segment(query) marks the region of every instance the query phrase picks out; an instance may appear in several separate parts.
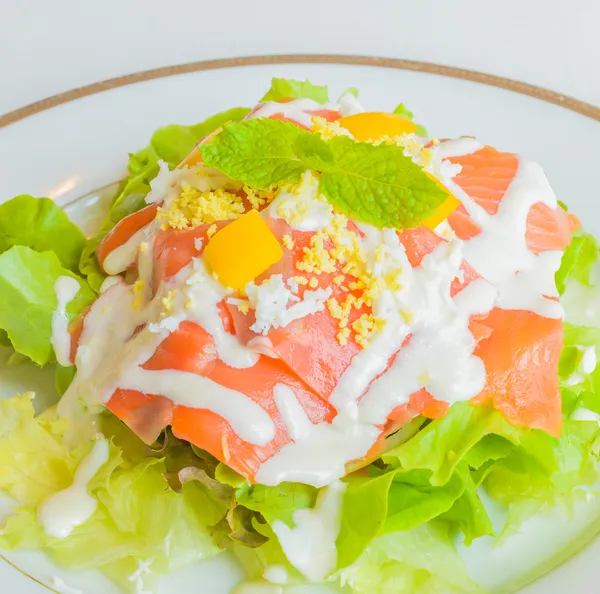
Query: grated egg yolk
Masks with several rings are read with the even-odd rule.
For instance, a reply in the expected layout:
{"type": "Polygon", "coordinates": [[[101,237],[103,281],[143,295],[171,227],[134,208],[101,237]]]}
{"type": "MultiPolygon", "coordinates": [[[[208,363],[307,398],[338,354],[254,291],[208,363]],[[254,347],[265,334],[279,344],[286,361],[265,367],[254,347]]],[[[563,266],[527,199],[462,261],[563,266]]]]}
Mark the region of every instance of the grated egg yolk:
{"type": "Polygon", "coordinates": [[[243,215],[245,211],[243,200],[240,196],[221,189],[203,192],[187,184],[183,184],[181,194],[171,202],[167,209],[159,209],[157,220],[162,223],[162,229],[171,229],[183,230],[194,228],[202,224],[212,223],[216,221],[236,219],[243,215]]]}

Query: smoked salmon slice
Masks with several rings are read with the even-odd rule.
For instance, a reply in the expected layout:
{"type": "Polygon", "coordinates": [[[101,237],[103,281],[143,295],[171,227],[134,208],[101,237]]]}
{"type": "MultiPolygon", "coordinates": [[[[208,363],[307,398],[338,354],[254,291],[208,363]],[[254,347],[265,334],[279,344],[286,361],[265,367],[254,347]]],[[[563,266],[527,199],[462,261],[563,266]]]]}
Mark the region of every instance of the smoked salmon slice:
{"type": "MultiPolygon", "coordinates": [[[[462,170],[453,180],[470,198],[490,215],[495,215],[505,194],[518,171],[519,161],[517,155],[498,151],[491,147],[487,146],[472,154],[449,159],[452,163],[461,165],[462,170]]],[[[571,235],[577,225],[560,206],[553,209],[542,203],[535,203],[530,210],[527,219],[527,246],[535,254],[550,250],[563,250],[571,243],[571,235]]],[[[448,222],[461,240],[468,240],[478,235],[482,229],[471,218],[464,207],[460,205],[448,218],[448,222]]]]}
{"type": "Polygon", "coordinates": [[[474,353],[484,361],[488,380],[483,391],[475,398],[474,403],[481,404],[491,401],[496,409],[500,411],[509,422],[517,426],[540,429],[556,437],[560,436],[562,422],[561,399],[558,381],[558,365],[563,342],[562,320],[546,318],[529,311],[513,310],[503,310],[495,308],[482,321],[491,331],[488,337],[479,341],[474,353]]]}
{"type": "Polygon", "coordinates": [[[152,204],[124,218],[108,233],[99,246],[96,252],[97,258],[101,268],[107,255],[117,248],[123,245],[137,232],[151,223],[156,217],[158,210],[158,204],[152,204]]]}
{"type": "MultiPolygon", "coordinates": [[[[169,424],[176,435],[206,450],[252,481],[261,464],[291,440],[273,396],[277,383],[292,388],[312,423],[332,422],[337,412],[328,401],[339,380],[361,348],[351,336],[343,345],[338,339],[339,323],[327,308],[281,327],[268,330],[266,337],[273,358],[261,354],[256,365],[248,369],[231,369],[219,359],[212,336],[192,322],[184,322],[168,336],[143,367],[154,370],[171,369],[197,374],[247,395],[267,412],[276,426],[276,437],[264,447],[243,441],[224,418],[208,410],[177,406],[161,396],[117,389],[107,407],[145,440],[151,442],[169,424]]],[[[474,354],[482,359],[486,372],[486,385],[472,404],[491,403],[514,425],[541,429],[556,437],[561,431],[561,404],[557,373],[562,343],[562,320],[545,318],[531,311],[493,309],[488,314],[471,316],[469,327],[476,343],[474,354]]],[[[463,168],[453,181],[491,216],[495,216],[519,169],[519,158],[486,146],[475,153],[450,160],[463,168]]],[[[310,273],[297,269],[315,233],[294,230],[282,221],[268,220],[269,226],[283,244],[283,236],[289,234],[294,243],[282,259],[255,282],[280,273],[285,283],[304,278],[297,288],[300,299],[307,290],[331,288],[331,298],[340,302],[355,293],[341,288],[353,279],[339,264],[333,272],[310,273]],[[335,277],[343,277],[344,283],[334,282],[335,277]]],[[[188,231],[160,230],[154,238],[154,288],[171,278],[201,253],[208,240],[209,224],[188,231]]],[[[550,250],[564,250],[579,222],[561,208],[535,203],[527,216],[527,246],[535,254],[550,250]]],[[[385,435],[418,415],[433,419],[445,416],[450,404],[436,400],[424,387],[410,396],[408,403],[394,408],[373,451],[385,442],[385,435]]],[[[419,267],[425,257],[447,240],[424,226],[397,232],[411,266],[419,267]]],[[[98,251],[99,261],[156,217],[155,204],[123,220],[105,240],[98,251]]],[[[225,301],[219,306],[224,327],[245,345],[258,336],[251,328],[256,320],[253,311],[241,312],[236,302],[225,301]]],[[[461,205],[448,216],[448,224],[464,242],[483,232],[461,205]]],[[[453,282],[449,290],[452,297],[480,276],[466,260],[461,266],[462,278],[453,282]]],[[[364,302],[350,312],[349,323],[373,311],[364,302]]],[[[73,333],[75,348],[80,327],[76,326],[73,333]]],[[[331,249],[334,245],[325,240],[324,249],[331,249]]],[[[219,221],[219,229],[231,221],[219,221]]],[[[326,114],[332,122],[336,115],[326,114]]]]}
{"type": "Polygon", "coordinates": [[[152,443],[167,425],[171,426],[174,434],[209,452],[246,477],[252,478],[262,463],[271,457],[290,441],[285,424],[282,420],[274,396],[274,390],[278,383],[292,388],[312,423],[331,422],[335,415],[335,409],[320,398],[281,361],[262,356],[250,370],[232,368],[221,362],[218,358],[212,337],[199,326],[190,322],[185,322],[164,340],[153,355],[142,367],[151,370],[169,369],[194,373],[208,378],[224,387],[243,392],[263,408],[275,423],[276,437],[264,447],[246,442],[238,436],[227,421],[211,410],[174,405],[170,400],[158,395],[144,394],[134,390],[117,390],[107,404],[109,409],[147,442],[152,443]]]}

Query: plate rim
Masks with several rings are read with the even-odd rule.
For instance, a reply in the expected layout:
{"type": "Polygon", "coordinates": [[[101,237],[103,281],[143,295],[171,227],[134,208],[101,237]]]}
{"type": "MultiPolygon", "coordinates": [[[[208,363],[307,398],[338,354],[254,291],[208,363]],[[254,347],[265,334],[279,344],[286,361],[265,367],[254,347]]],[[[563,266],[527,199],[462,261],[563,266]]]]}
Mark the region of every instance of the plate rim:
{"type": "MultiPolygon", "coordinates": [[[[153,80],[197,72],[252,66],[283,64],[319,64],[365,66],[417,72],[442,76],[472,82],[502,89],[550,103],[577,113],[596,121],[600,121],[600,107],[543,87],[483,72],[424,61],[417,61],[399,58],[340,54],[292,54],[257,55],[210,59],[144,70],[104,80],[68,90],[26,105],[0,115],[0,129],[61,105],[90,96],[122,87],[153,80]]],[[[6,564],[50,593],[59,594],[54,588],[29,574],[0,553],[0,561],[6,564]]]]}
{"type": "Polygon", "coordinates": [[[204,60],[150,69],[116,77],[72,89],[40,100],[0,115],[0,129],[47,110],[88,96],[137,83],[189,73],[238,67],[280,64],[321,64],[366,66],[418,72],[464,80],[503,89],[550,103],[580,114],[593,120],[600,121],[600,107],[591,104],[549,89],[512,79],[478,71],[429,62],[397,58],[357,55],[335,54],[292,54],[256,55],[204,60]]]}

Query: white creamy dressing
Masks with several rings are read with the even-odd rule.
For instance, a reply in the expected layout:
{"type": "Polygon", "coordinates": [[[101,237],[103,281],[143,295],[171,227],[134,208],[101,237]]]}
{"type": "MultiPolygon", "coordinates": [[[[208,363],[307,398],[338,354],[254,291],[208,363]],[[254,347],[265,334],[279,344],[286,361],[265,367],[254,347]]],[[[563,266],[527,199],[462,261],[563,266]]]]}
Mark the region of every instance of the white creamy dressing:
{"type": "Polygon", "coordinates": [[[101,294],[105,293],[107,290],[116,285],[121,283],[123,280],[119,274],[115,276],[107,276],[102,283],[100,287],[99,292],[101,294]]]}
{"type": "Polygon", "coordinates": [[[372,425],[360,423],[342,411],[329,423],[313,424],[292,388],[279,383],[274,390],[275,401],[292,441],[282,447],[280,451],[263,463],[259,469],[255,478],[258,483],[274,486],[286,481],[306,483],[318,487],[329,485],[338,478],[344,476],[346,464],[351,460],[362,458],[380,434],[380,429],[372,425]]]}
{"type": "Polygon", "coordinates": [[[331,205],[318,190],[318,179],[311,171],[307,171],[302,177],[300,183],[293,189],[283,188],[265,211],[271,219],[282,219],[282,214],[286,214],[288,206],[293,212],[293,229],[300,231],[316,231],[326,228],[331,224],[333,217],[333,211],[331,205]]]}
{"type": "Polygon", "coordinates": [[[312,290],[306,290],[301,300],[295,293],[298,287],[296,283],[284,283],[282,275],[276,273],[258,286],[253,282],[249,283],[245,289],[250,305],[255,310],[256,322],[249,328],[258,334],[266,335],[270,329],[284,327],[294,321],[323,310],[327,299],[331,296],[331,288],[312,290]]]}
{"type": "Polygon", "coordinates": [[[579,346],[578,349],[582,354],[581,359],[575,370],[564,382],[565,385],[570,386],[574,386],[579,384],[585,380],[586,376],[592,373],[595,369],[597,365],[597,358],[595,346],[583,347],[579,346]]]}
{"type": "Polygon", "coordinates": [[[123,244],[111,251],[106,257],[103,263],[103,267],[106,273],[110,275],[116,275],[125,271],[134,264],[138,255],[139,246],[158,231],[158,223],[153,221],[136,232],[123,244]]]}
{"type": "Polygon", "coordinates": [[[119,383],[119,387],[138,391],[149,394],[155,393],[167,397],[175,404],[195,408],[211,410],[228,421],[236,433],[245,441],[262,446],[268,444],[275,436],[275,426],[268,413],[245,394],[225,387],[207,378],[197,374],[175,370],[147,370],[140,367],[134,367],[125,374],[119,383]]]}
{"type": "Polygon", "coordinates": [[[296,510],[293,515],[293,521],[295,525],[292,529],[283,522],[278,520],[272,523],[272,527],[288,560],[297,569],[310,581],[319,582],[334,570],[337,563],[337,550],[335,545],[340,529],[341,511],[345,485],[340,482],[334,482],[320,492],[315,506],[311,508],[296,510]]]}
{"type": "Polygon", "coordinates": [[[250,348],[241,344],[237,337],[229,333],[224,329],[222,320],[219,316],[218,305],[226,296],[230,294],[231,290],[215,280],[206,267],[202,258],[194,258],[191,264],[185,268],[179,273],[174,282],[175,286],[183,287],[180,291],[185,298],[185,304],[180,310],[181,314],[187,319],[197,323],[212,336],[219,356],[224,363],[235,368],[248,368],[254,366],[258,361],[259,357],[257,353],[250,348]]]}
{"type": "Polygon", "coordinates": [[[563,318],[563,310],[559,303],[545,298],[558,295],[555,286],[554,275],[560,264],[560,252],[547,252],[536,256],[528,249],[526,236],[528,215],[532,206],[539,202],[553,208],[557,207],[556,198],[542,169],[538,164],[520,157],[517,173],[506,192],[495,215],[490,215],[451,180],[442,180],[448,188],[461,202],[471,217],[483,229],[479,235],[462,243],[465,260],[485,279],[494,285],[500,293],[495,306],[506,309],[527,309],[546,317],[563,318]]]}
{"type": "Polygon", "coordinates": [[[151,592],[144,589],[144,575],[148,575],[151,574],[151,567],[155,559],[152,558],[147,560],[138,560],[138,568],[128,577],[128,581],[132,582],[135,588],[135,594],[151,594],[151,592]]]}
{"type": "Polygon", "coordinates": [[[51,341],[58,363],[65,367],[72,365],[70,352],[71,350],[71,337],[68,330],[69,321],[66,309],[69,303],[76,297],[80,290],[80,283],[75,279],[68,276],[61,276],[56,281],[54,285],[54,290],[57,301],[57,306],[52,316],[51,325],[52,330],[51,341]]]}
{"type": "Polygon", "coordinates": [[[490,308],[494,303],[490,299],[482,307],[480,303],[470,304],[475,310],[460,307],[450,296],[450,285],[459,274],[462,258],[459,250],[454,245],[442,243],[430,254],[424,257],[420,266],[412,270],[413,278],[407,287],[404,302],[413,315],[413,321],[410,326],[411,339],[405,347],[401,349],[389,370],[373,382],[359,404],[360,417],[373,424],[383,424],[392,410],[399,405],[407,403],[413,393],[425,386],[435,399],[452,403],[473,398],[483,389],[486,377],[483,361],[472,354],[476,343],[469,329],[469,317],[481,309],[490,308]]]}
{"type": "Polygon", "coordinates": [[[48,497],[40,506],[38,510],[38,519],[47,535],[57,538],[67,538],[75,528],[87,521],[95,513],[97,506],[97,500],[88,493],[88,485],[104,464],[109,460],[109,447],[107,439],[101,438],[95,442],[91,451],[78,467],[71,486],[48,497]]]}
{"type": "Polygon", "coordinates": [[[571,415],[571,420],[580,421],[592,421],[596,422],[600,425],[600,415],[584,407],[578,407],[571,415]]]}
{"type": "Polygon", "coordinates": [[[263,574],[263,578],[269,582],[275,584],[284,585],[288,582],[289,576],[287,569],[281,565],[269,565],[265,570],[263,574]]]}

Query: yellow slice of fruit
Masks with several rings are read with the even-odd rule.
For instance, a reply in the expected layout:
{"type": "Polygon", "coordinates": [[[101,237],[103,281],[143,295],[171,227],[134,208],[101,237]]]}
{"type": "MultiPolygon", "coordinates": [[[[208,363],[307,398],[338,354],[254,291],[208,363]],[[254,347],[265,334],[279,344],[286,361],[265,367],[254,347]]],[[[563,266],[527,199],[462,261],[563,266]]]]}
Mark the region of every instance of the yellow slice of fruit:
{"type": "Polygon", "coordinates": [[[283,251],[279,242],[257,211],[251,210],[216,233],[206,246],[204,253],[205,262],[211,271],[216,274],[220,282],[229,287],[236,289],[242,289],[283,257],[283,251]]]}
{"type": "Polygon", "coordinates": [[[377,140],[387,136],[392,137],[401,135],[407,133],[412,133],[416,132],[417,126],[411,121],[399,115],[382,112],[366,112],[340,118],[337,123],[349,131],[353,136],[355,140],[362,142],[369,140],[377,140]]]}

